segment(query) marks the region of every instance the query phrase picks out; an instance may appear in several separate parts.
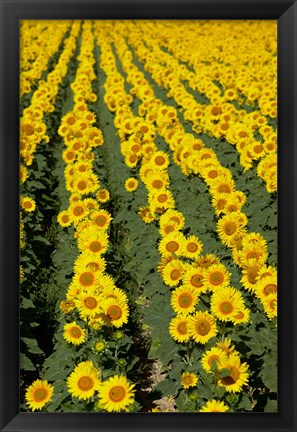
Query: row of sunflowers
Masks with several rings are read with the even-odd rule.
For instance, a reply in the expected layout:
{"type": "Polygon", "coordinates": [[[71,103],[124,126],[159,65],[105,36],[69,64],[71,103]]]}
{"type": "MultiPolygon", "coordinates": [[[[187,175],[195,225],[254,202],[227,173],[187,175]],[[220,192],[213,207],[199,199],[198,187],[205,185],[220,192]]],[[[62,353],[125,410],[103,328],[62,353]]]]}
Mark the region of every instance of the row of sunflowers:
{"type": "Polygon", "coordinates": [[[277,410],[277,244],[276,217],[277,210],[276,51],[276,23],[264,21],[23,21],[21,25],[20,92],[21,100],[20,138],[21,358],[21,410],[55,412],[236,412],[277,410]]]}

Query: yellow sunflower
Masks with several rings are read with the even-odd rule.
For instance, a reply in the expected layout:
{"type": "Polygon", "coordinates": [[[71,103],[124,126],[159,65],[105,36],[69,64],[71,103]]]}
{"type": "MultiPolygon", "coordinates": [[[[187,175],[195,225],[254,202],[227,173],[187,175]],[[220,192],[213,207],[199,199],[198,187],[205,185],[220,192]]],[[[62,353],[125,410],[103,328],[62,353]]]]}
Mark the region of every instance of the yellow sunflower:
{"type": "Polygon", "coordinates": [[[139,217],[146,223],[150,223],[154,221],[155,219],[155,217],[154,212],[153,214],[148,206],[143,206],[142,208],[141,206],[138,212],[139,217]]]}
{"type": "Polygon", "coordinates": [[[107,320],[107,323],[117,328],[121,327],[128,322],[129,312],[128,306],[126,302],[117,299],[112,297],[109,297],[102,302],[102,308],[107,320]]]}
{"type": "Polygon", "coordinates": [[[44,407],[52,398],[54,390],[54,387],[46,381],[43,381],[39,379],[35,381],[27,388],[25,396],[26,403],[32,411],[38,410],[44,407]]]}
{"type": "Polygon", "coordinates": [[[96,196],[99,202],[105,203],[106,202],[110,199],[110,195],[108,190],[104,189],[99,190],[96,194],[96,196]]]}
{"type": "Polygon", "coordinates": [[[165,169],[168,167],[169,163],[169,158],[167,154],[165,152],[161,151],[156,151],[152,156],[150,160],[150,162],[153,166],[155,170],[156,168],[160,169],[165,169]]]}
{"type": "Polygon", "coordinates": [[[80,292],[74,300],[75,304],[79,311],[80,315],[83,319],[87,318],[91,318],[94,317],[102,311],[101,302],[102,304],[102,298],[98,296],[97,292],[95,288],[91,288],[86,292],[80,292]]]}
{"type": "Polygon", "coordinates": [[[232,242],[233,238],[244,231],[244,227],[246,224],[245,219],[241,217],[242,213],[229,213],[221,217],[217,224],[217,230],[220,238],[223,243],[228,246],[232,246],[232,242]]]}
{"type": "Polygon", "coordinates": [[[204,344],[210,339],[216,335],[218,330],[213,316],[206,312],[197,311],[194,315],[190,317],[189,330],[191,337],[198,343],[204,344]]]}
{"type": "Polygon", "coordinates": [[[198,411],[202,412],[225,412],[229,410],[229,407],[223,402],[218,401],[213,399],[214,400],[208,401],[207,401],[205,405],[198,411]]]}
{"type": "Polygon", "coordinates": [[[100,255],[106,252],[108,245],[108,236],[106,232],[101,230],[94,226],[90,226],[81,231],[78,238],[78,246],[79,250],[83,252],[83,251],[87,250],[100,255]]]}
{"type": "Polygon", "coordinates": [[[76,259],[74,265],[74,269],[75,273],[81,273],[87,271],[89,271],[93,273],[103,273],[106,267],[106,261],[95,253],[93,253],[88,250],[87,251],[80,253],[78,257],[76,259]]]}
{"type": "Polygon", "coordinates": [[[192,373],[188,372],[184,372],[181,376],[181,380],[183,388],[186,389],[190,388],[191,387],[195,387],[197,384],[198,380],[198,376],[192,373]]]}
{"type": "Polygon", "coordinates": [[[198,258],[199,257],[202,250],[203,246],[201,242],[198,238],[193,235],[185,239],[182,246],[182,254],[185,258],[189,258],[194,260],[198,258]]]}
{"type": "Polygon", "coordinates": [[[201,364],[203,368],[207,373],[211,372],[212,367],[214,363],[221,361],[219,360],[223,360],[223,361],[227,359],[227,354],[221,349],[217,347],[214,347],[204,353],[201,359],[201,364]]]}
{"type": "Polygon", "coordinates": [[[270,293],[272,294],[268,294],[265,298],[263,298],[261,302],[262,302],[264,309],[267,315],[270,319],[272,319],[277,316],[277,293],[270,293]]]}
{"type": "Polygon", "coordinates": [[[71,218],[74,222],[77,222],[83,219],[87,216],[89,212],[87,208],[86,210],[85,204],[80,200],[81,201],[76,201],[70,204],[68,211],[69,214],[71,218]]]}
{"type": "Polygon", "coordinates": [[[231,319],[234,324],[245,324],[249,322],[250,318],[250,313],[251,313],[250,309],[244,307],[235,312],[235,313],[232,317],[232,319],[231,319]]]}
{"type": "Polygon", "coordinates": [[[177,256],[181,255],[182,246],[184,241],[184,236],[179,232],[175,232],[168,234],[166,237],[162,238],[159,244],[159,250],[162,257],[172,256],[177,255],[177,256]]]}
{"type": "Polygon", "coordinates": [[[220,361],[218,365],[219,369],[226,369],[230,371],[229,375],[219,379],[219,385],[224,386],[227,392],[239,392],[243,389],[241,388],[248,383],[249,375],[247,371],[248,367],[247,363],[241,363],[238,355],[232,352],[226,360],[220,361]]]}
{"type": "Polygon", "coordinates": [[[36,205],[35,200],[29,197],[21,197],[21,206],[24,211],[28,212],[32,212],[36,209],[36,205]]]}
{"type": "Polygon", "coordinates": [[[178,315],[178,316],[174,318],[170,321],[169,328],[169,332],[172,338],[176,341],[181,343],[189,341],[190,337],[189,328],[190,320],[188,316],[186,316],[178,315]]]}
{"type": "Polygon", "coordinates": [[[94,396],[95,392],[98,391],[101,385],[100,376],[100,372],[94,365],[92,361],[85,361],[78,364],[68,378],[67,381],[68,392],[74,397],[84,400],[88,399],[94,396]]]}
{"type": "Polygon", "coordinates": [[[128,406],[134,402],[134,384],[130,384],[126,377],[120,375],[116,375],[111,377],[107,380],[102,383],[99,389],[99,407],[104,409],[110,412],[114,412],[127,411],[128,406]]]}
{"type": "Polygon", "coordinates": [[[60,226],[65,227],[71,226],[72,220],[70,216],[68,211],[66,210],[62,210],[64,211],[60,212],[57,218],[57,220],[60,226]]]}
{"type": "Polygon", "coordinates": [[[255,293],[260,300],[261,300],[266,297],[270,294],[275,294],[277,291],[277,282],[276,275],[271,276],[263,277],[261,280],[257,281],[257,283],[255,287],[255,293]]]}
{"type": "Polygon", "coordinates": [[[112,219],[111,215],[105,210],[101,209],[100,210],[96,210],[91,213],[91,219],[95,226],[96,226],[100,229],[105,230],[107,230],[112,219]]]}
{"type": "Polygon", "coordinates": [[[230,338],[223,338],[223,339],[218,341],[216,345],[217,347],[227,354],[227,356],[234,352],[236,346],[232,345],[232,342],[230,338]]]}
{"type": "Polygon", "coordinates": [[[204,283],[205,273],[204,271],[201,267],[197,267],[191,266],[187,268],[186,269],[186,270],[183,277],[183,285],[185,289],[194,289],[197,294],[199,294],[207,291],[207,288],[204,283]]]}
{"type": "Polygon", "coordinates": [[[229,273],[224,265],[219,263],[220,264],[215,264],[211,266],[206,270],[205,271],[205,279],[204,283],[207,288],[211,291],[214,291],[219,290],[229,285],[230,277],[230,273],[229,273]]]}
{"type": "Polygon", "coordinates": [[[184,273],[184,267],[182,261],[181,261],[177,259],[174,259],[170,261],[162,268],[161,273],[162,278],[164,281],[166,285],[173,287],[177,286],[180,282],[184,273]]]}
{"type": "Polygon", "coordinates": [[[131,192],[135,191],[138,187],[138,180],[132,177],[129,177],[125,182],[125,188],[127,192],[131,192]]]}
{"type": "Polygon", "coordinates": [[[254,292],[257,284],[258,274],[260,267],[261,269],[261,264],[260,264],[254,259],[253,259],[249,261],[248,265],[244,266],[242,270],[242,277],[240,281],[245,289],[250,290],[248,291],[254,292]]]}
{"type": "Polygon", "coordinates": [[[85,330],[78,325],[74,320],[73,322],[64,325],[64,332],[63,336],[66,341],[75,345],[79,345],[84,342],[85,342],[86,338],[85,330]]]}
{"type": "Polygon", "coordinates": [[[240,292],[234,288],[230,287],[223,287],[213,293],[211,299],[211,310],[212,314],[216,316],[219,319],[223,321],[232,321],[233,315],[235,315],[239,310],[244,308],[244,302],[240,292]]]}
{"type": "Polygon", "coordinates": [[[173,291],[172,293],[171,300],[171,305],[174,311],[178,314],[187,314],[192,313],[195,309],[198,300],[198,296],[194,290],[192,289],[186,289],[182,286],[173,291]]]}
{"type": "Polygon", "coordinates": [[[182,213],[176,210],[172,209],[168,209],[164,214],[160,216],[160,220],[159,221],[160,227],[162,227],[167,224],[172,222],[177,226],[179,230],[183,228],[185,223],[185,219],[182,213]]]}

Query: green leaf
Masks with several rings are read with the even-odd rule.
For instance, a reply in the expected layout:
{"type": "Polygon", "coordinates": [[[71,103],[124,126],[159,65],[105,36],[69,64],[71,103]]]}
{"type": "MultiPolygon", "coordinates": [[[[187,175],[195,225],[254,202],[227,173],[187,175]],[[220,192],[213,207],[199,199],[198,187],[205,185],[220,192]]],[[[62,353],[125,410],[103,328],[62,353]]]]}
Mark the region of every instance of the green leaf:
{"type": "Polygon", "coordinates": [[[29,352],[33,354],[43,354],[43,352],[39,347],[36,340],[32,338],[28,338],[22,337],[21,340],[25,343],[27,347],[29,352]]]}
{"type": "Polygon", "coordinates": [[[36,368],[30,359],[22,353],[20,353],[20,368],[23,370],[29,371],[33,371],[37,369],[36,368]]]}

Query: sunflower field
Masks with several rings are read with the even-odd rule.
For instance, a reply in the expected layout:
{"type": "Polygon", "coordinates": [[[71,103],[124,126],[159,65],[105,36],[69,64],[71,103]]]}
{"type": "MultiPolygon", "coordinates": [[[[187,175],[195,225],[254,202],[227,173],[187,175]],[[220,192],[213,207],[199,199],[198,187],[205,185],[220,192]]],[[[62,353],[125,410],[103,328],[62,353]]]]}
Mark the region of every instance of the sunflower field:
{"type": "Polygon", "coordinates": [[[20,377],[20,411],[76,412],[277,412],[277,56],[277,21],[180,21],[174,20],[26,21],[20,24],[20,377]]]}

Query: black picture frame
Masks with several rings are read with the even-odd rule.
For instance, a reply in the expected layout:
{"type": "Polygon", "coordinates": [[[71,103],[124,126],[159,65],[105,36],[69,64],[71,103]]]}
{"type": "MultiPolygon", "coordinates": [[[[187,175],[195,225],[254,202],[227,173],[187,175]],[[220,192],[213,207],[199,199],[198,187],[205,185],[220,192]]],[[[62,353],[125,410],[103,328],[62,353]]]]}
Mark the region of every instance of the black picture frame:
{"type": "Polygon", "coordinates": [[[209,0],[129,1],[69,0],[57,1],[1,0],[1,152],[0,156],[1,170],[1,216],[0,235],[1,245],[0,254],[1,296],[0,300],[1,318],[0,423],[0,431],[123,431],[228,431],[269,431],[286,432],[297,431],[296,420],[297,395],[296,330],[297,325],[296,244],[297,201],[296,197],[297,145],[296,134],[297,116],[296,79],[297,57],[297,3],[291,0],[209,0]],[[83,413],[19,413],[19,297],[18,292],[19,270],[19,172],[18,121],[19,99],[19,19],[125,19],[278,19],[278,124],[279,146],[278,167],[279,183],[278,212],[278,283],[280,294],[279,298],[278,359],[278,413],[226,413],[222,414],[176,413],[125,413],[121,414],[83,413]]]}

